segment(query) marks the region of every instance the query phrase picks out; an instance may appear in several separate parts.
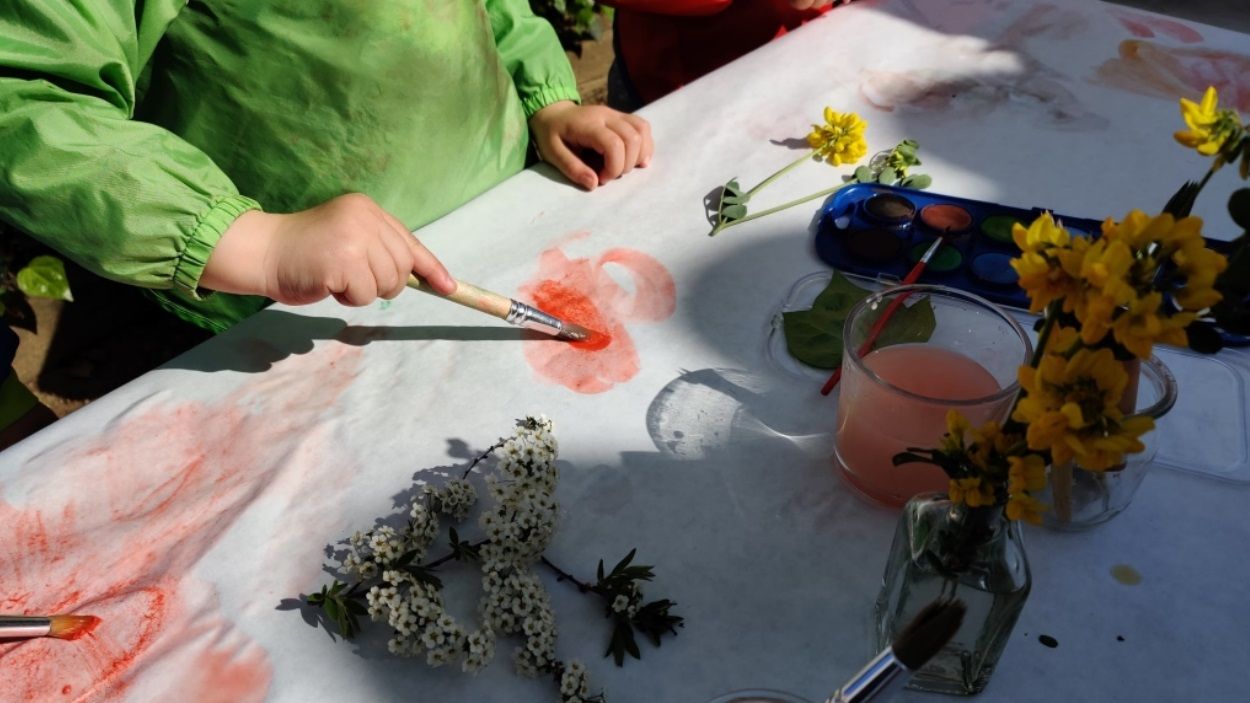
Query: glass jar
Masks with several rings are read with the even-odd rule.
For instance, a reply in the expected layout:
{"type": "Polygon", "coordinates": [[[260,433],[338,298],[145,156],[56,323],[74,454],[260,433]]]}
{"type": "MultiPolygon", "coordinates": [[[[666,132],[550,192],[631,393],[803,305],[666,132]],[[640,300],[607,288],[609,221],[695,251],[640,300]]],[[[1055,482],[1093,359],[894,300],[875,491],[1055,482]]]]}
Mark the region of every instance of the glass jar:
{"type": "Polygon", "coordinates": [[[835,465],[855,491],[873,501],[899,508],[918,493],[944,490],[949,480],[940,467],[921,463],[894,465],[893,456],[910,448],[928,446],[946,431],[946,415],[956,408],[974,425],[1004,419],[1018,390],[1018,368],[1029,360],[1033,349],[1029,337],[1013,317],[988,300],[952,288],[930,285],[911,285],[888,289],[866,297],[850,311],[842,328],[843,348],[835,441],[835,465]]]}
{"type": "MultiPolygon", "coordinates": [[[[1044,526],[1055,530],[1074,531],[1086,529],[1108,521],[1129,506],[1157,452],[1156,431],[1142,436],[1145,451],[1128,456],[1125,463],[1104,471],[1091,471],[1072,463],[1065,466],[1050,466],[1046,488],[1035,497],[1048,506],[1042,517],[1044,526]]],[[[1174,376],[1158,358],[1153,356],[1140,364],[1140,380],[1137,385],[1135,405],[1136,414],[1150,417],[1157,421],[1170,411],[1177,399],[1177,385],[1174,376]]]]}
{"type": "Polygon", "coordinates": [[[959,598],[968,608],[960,629],[943,649],[910,678],[908,688],[969,696],[984,689],[1005,647],[1030,590],[1031,577],[1018,522],[1006,520],[1001,506],[972,508],[951,502],[945,493],[926,493],[912,498],[903,509],[891,549],[875,611],[875,652],[890,646],[903,628],[926,606],[936,600],[959,598]]]}

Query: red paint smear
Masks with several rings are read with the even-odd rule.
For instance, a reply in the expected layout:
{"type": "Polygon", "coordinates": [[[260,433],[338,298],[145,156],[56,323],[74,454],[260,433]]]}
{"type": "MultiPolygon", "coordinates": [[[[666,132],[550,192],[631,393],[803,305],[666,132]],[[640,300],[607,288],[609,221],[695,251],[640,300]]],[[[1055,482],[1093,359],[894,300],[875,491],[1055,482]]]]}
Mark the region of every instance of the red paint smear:
{"type": "Polygon", "coordinates": [[[608,250],[595,260],[587,258],[569,259],[558,246],[542,252],[537,275],[521,289],[540,309],[598,332],[584,342],[572,343],[547,340],[533,340],[525,345],[526,360],[540,377],[582,393],[601,393],[632,378],[639,371],[639,358],[625,324],[634,321],[656,322],[669,318],[675,310],[676,288],[671,275],[656,259],[636,250],[621,248],[608,250]],[[616,282],[608,271],[607,266],[617,267],[629,275],[634,285],[632,294],[616,282]]]}
{"type": "Polygon", "coordinates": [[[1219,93],[1221,107],[1232,107],[1241,112],[1250,112],[1250,56],[1214,49],[1168,47],[1157,43],[1138,40],[1124,40],[1119,47],[1119,56],[1104,63],[1097,71],[1099,82],[1135,93],[1159,97],[1174,101],[1179,97],[1187,97],[1197,101],[1208,86],[1214,86],[1219,93]]]}
{"type": "Polygon", "coordinates": [[[1141,38],[1155,38],[1155,29],[1163,35],[1184,43],[1198,43],[1203,41],[1203,36],[1195,29],[1179,21],[1168,18],[1146,15],[1123,11],[1113,11],[1114,15],[1126,29],[1136,37],[1141,38]]]}
{"type": "Polygon", "coordinates": [[[188,575],[248,507],[296,473],[313,483],[342,468],[340,460],[304,447],[355,375],[361,348],[333,344],[328,350],[287,359],[216,403],[142,403],[92,437],[51,450],[17,475],[17,484],[28,485],[23,506],[12,506],[0,499],[0,523],[11,537],[0,542],[0,610],[42,614],[90,611],[102,621],[89,635],[74,642],[45,638],[0,645],[0,698],[26,701],[49,700],[57,691],[81,701],[118,700],[129,692],[137,699],[152,700],[176,690],[179,698],[198,701],[260,701],[267,693],[272,671],[266,654],[219,614],[212,588],[188,575]],[[322,455],[314,466],[298,465],[291,456],[322,455]]]}

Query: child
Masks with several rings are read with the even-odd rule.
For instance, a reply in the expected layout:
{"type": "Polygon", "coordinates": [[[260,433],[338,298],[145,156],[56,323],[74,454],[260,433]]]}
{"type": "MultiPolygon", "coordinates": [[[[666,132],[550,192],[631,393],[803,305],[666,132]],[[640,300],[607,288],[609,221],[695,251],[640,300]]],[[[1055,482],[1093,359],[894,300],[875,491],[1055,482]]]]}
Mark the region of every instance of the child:
{"type": "Polygon", "coordinates": [[[836,0],[601,0],[602,4],[616,8],[614,23],[615,60],[610,71],[608,104],[618,109],[632,111],[663,96],[753,50],[829,10],[836,0]]]}
{"type": "Polygon", "coordinates": [[[196,0],[100,0],[89,4],[15,0],[0,7],[0,217],[102,276],[156,290],[161,305],[196,324],[218,331],[260,309],[270,299],[298,305],[331,296],[352,306],[398,295],[411,271],[445,293],[454,285],[441,263],[409,233],[524,168],[530,131],[539,154],[588,191],[650,161],[653,147],[645,121],[602,107],[579,107],[572,71],[549,24],[533,15],[525,0],[196,0]],[[603,165],[596,173],[575,154],[582,148],[602,153],[603,165]]]}

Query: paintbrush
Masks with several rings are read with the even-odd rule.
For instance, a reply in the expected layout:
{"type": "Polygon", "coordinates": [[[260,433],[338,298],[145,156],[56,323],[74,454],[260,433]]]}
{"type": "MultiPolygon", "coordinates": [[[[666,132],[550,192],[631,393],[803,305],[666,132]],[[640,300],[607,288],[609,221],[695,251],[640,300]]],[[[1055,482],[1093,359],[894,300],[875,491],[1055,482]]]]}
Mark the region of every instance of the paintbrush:
{"type": "Polygon", "coordinates": [[[884,694],[892,693],[902,686],[910,675],[921,668],[948,643],[961,626],[966,610],[965,604],[958,600],[943,600],[930,603],[914,618],[894,640],[891,646],[885,649],[847,683],[829,698],[825,703],[864,703],[884,694]]]}
{"type": "MultiPolygon", "coordinates": [[[[857,357],[862,357],[870,351],[889,320],[906,299],[909,294],[903,294],[894,297],[881,316],[874,324],[865,340],[857,352],[857,357]]],[[[944,242],[944,236],[939,236],[930,246],[909,272],[899,285],[901,286],[910,285],[917,281],[929,262],[944,242]]],[[[842,368],[839,364],[821,389],[821,395],[828,395],[838,383],[842,375],[842,368]]]]}
{"type": "Polygon", "coordinates": [[[39,616],[24,616],[0,615],[0,639],[25,639],[45,637],[68,640],[76,639],[94,629],[101,620],[95,616],[69,615],[39,616]]]}
{"type": "Polygon", "coordinates": [[[410,275],[407,285],[412,288],[487,314],[517,326],[541,332],[565,341],[586,342],[604,337],[603,333],[598,332],[559,318],[532,306],[491,291],[454,279],[456,286],[451,294],[441,294],[414,275],[410,275]]]}

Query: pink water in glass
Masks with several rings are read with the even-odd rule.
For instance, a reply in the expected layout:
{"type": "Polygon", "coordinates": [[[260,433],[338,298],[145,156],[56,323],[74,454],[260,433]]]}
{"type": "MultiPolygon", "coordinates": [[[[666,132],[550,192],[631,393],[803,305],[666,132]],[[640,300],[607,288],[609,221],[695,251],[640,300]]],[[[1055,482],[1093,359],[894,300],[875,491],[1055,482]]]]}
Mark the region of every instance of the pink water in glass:
{"type": "MultiPolygon", "coordinates": [[[[872,499],[899,507],[918,492],[945,491],[949,482],[944,472],[934,465],[916,463],[893,467],[892,456],[910,447],[937,448],[946,427],[946,414],[952,405],[943,401],[975,400],[997,393],[1001,386],[983,366],[963,354],[929,344],[902,344],[871,351],[861,362],[894,389],[872,380],[855,364],[844,364],[840,390],[835,459],[849,483],[872,499]],[[895,388],[926,397],[929,401],[899,393],[895,388]]],[[[975,426],[991,419],[1001,419],[1011,400],[1010,396],[993,402],[959,407],[975,426]]]]}

